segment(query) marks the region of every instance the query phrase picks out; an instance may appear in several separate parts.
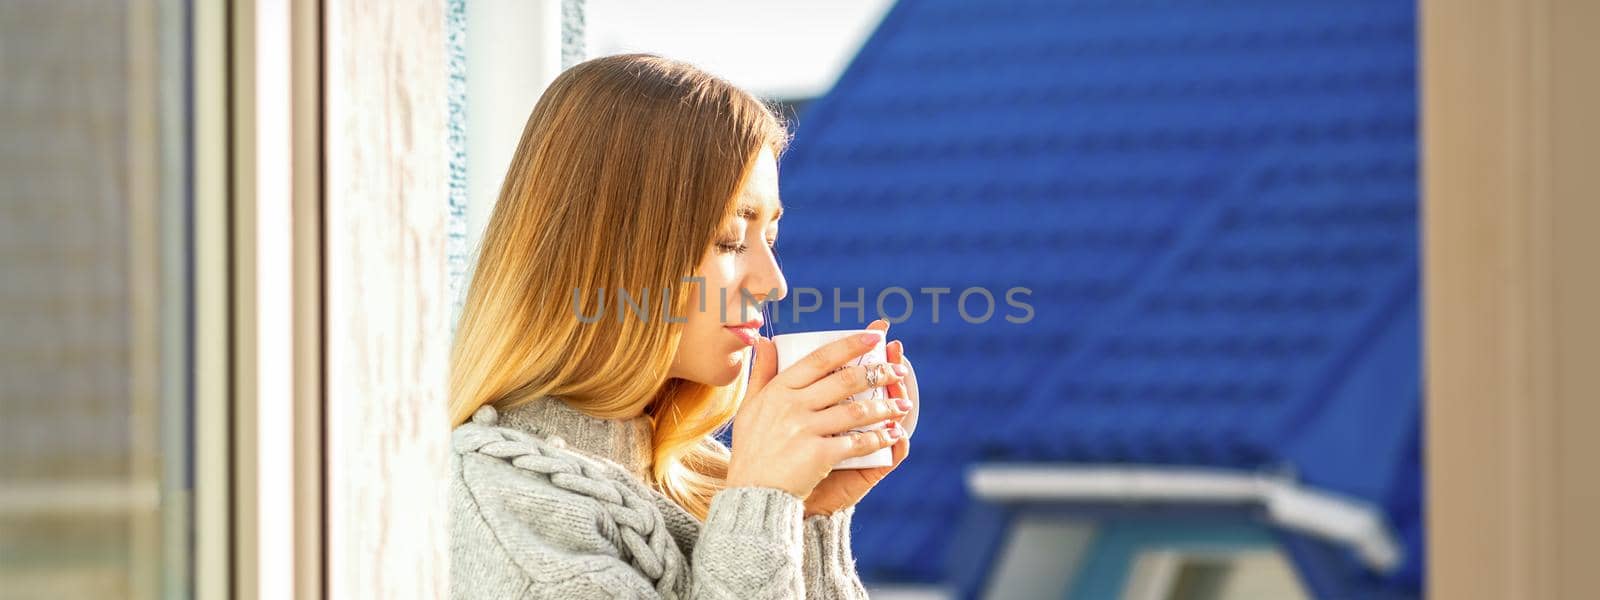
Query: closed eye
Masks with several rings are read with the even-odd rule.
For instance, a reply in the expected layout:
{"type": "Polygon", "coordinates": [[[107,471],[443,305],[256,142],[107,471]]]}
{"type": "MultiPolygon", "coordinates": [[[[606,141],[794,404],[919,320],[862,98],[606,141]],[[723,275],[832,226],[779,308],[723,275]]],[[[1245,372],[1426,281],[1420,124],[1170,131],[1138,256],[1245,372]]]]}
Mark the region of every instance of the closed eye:
{"type": "MultiPolygon", "coordinates": [[[[744,254],[748,252],[750,248],[748,244],[738,243],[727,243],[719,242],[717,245],[720,251],[727,253],[744,254]]],[[[775,250],[776,241],[768,241],[767,245],[769,249],[775,250]]]]}

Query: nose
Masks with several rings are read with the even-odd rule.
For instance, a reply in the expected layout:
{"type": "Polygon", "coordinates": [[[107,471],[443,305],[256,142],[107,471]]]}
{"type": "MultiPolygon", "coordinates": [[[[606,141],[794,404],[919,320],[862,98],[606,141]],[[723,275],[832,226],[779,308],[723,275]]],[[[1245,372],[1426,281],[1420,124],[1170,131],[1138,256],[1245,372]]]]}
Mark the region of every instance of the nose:
{"type": "Polygon", "coordinates": [[[771,251],[764,251],[747,274],[745,281],[745,289],[748,294],[755,299],[762,302],[776,302],[786,297],[788,290],[786,281],[771,251]]]}

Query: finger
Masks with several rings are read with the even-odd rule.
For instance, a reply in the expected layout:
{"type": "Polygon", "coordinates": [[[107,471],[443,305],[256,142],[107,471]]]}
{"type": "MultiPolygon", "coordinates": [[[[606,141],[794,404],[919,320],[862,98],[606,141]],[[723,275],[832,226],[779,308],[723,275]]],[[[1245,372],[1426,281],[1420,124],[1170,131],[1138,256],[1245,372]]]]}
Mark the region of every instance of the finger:
{"type": "MultiPolygon", "coordinates": [[[[889,342],[886,346],[886,357],[889,363],[901,363],[903,359],[903,344],[898,340],[889,342]]],[[[906,397],[905,382],[900,382],[886,387],[889,397],[901,398],[906,397]]]]}
{"type": "Polygon", "coordinates": [[[892,385],[903,378],[892,369],[896,366],[888,363],[872,363],[866,365],[848,366],[804,388],[804,394],[807,400],[803,405],[812,410],[821,410],[845,398],[872,388],[892,385]]]}
{"type": "Polygon", "coordinates": [[[895,399],[885,398],[842,403],[815,413],[809,420],[810,430],[821,435],[834,435],[850,430],[867,428],[891,420],[897,421],[908,412],[900,409],[895,399]]]}
{"type": "Polygon", "coordinates": [[[909,454],[909,446],[910,444],[909,437],[900,437],[893,446],[892,455],[891,469],[899,466],[909,454]]]}
{"type": "MultiPolygon", "coordinates": [[[[896,341],[888,342],[886,346],[887,361],[891,363],[899,362],[899,357],[891,352],[897,352],[900,350],[890,350],[890,348],[898,349],[903,347],[897,339],[896,341]]],[[[867,328],[884,331],[886,337],[891,323],[885,319],[878,319],[869,324],[867,328]]],[[[886,387],[886,392],[892,397],[904,397],[903,390],[899,385],[891,385],[886,387]]]]}
{"type": "Polygon", "coordinates": [[[901,424],[907,434],[908,439],[915,430],[919,418],[920,408],[920,399],[916,374],[910,360],[903,357],[901,364],[906,367],[907,374],[897,385],[902,387],[903,396],[909,403],[911,407],[906,416],[901,419],[901,424]]]}
{"type": "Polygon", "coordinates": [[[773,380],[787,387],[797,389],[806,387],[867,352],[883,341],[882,333],[868,333],[864,332],[858,335],[850,335],[824,345],[781,372],[773,380]]]}
{"type": "Polygon", "coordinates": [[[758,336],[754,349],[754,354],[746,397],[751,397],[765,387],[777,375],[777,365],[776,346],[769,338],[758,336]]]}
{"type": "Polygon", "coordinates": [[[871,329],[884,332],[886,335],[891,324],[886,319],[877,319],[868,325],[866,329],[871,329]]]}
{"type": "Polygon", "coordinates": [[[902,430],[897,426],[890,426],[879,430],[870,430],[858,431],[834,437],[823,438],[823,443],[835,462],[849,458],[865,456],[894,444],[900,437],[902,430]]]}
{"type": "Polygon", "coordinates": [[[914,367],[909,359],[902,357],[902,359],[898,364],[904,367],[905,371],[905,375],[900,378],[899,384],[905,393],[902,397],[908,398],[914,405],[920,402],[917,379],[914,367]]]}

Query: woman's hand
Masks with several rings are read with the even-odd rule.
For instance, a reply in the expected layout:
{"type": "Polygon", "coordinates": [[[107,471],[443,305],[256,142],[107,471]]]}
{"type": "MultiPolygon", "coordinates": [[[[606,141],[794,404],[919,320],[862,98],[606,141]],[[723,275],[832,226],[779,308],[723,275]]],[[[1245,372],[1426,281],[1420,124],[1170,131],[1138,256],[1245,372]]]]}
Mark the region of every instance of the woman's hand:
{"type": "Polygon", "coordinates": [[[865,334],[837,340],[820,348],[783,371],[777,372],[776,346],[766,338],[758,339],[749,389],[734,419],[731,456],[726,486],[731,487],[753,486],[783,489],[800,498],[807,498],[838,461],[869,454],[896,443],[904,434],[898,426],[834,437],[839,432],[866,427],[888,420],[898,420],[907,413],[892,398],[840,404],[841,399],[869,388],[868,370],[875,370],[878,385],[897,385],[903,378],[890,362],[843,367],[875,346],[879,336],[865,334]]]}
{"type": "MultiPolygon", "coordinates": [[[[909,438],[902,436],[894,445],[892,452],[893,458],[891,466],[862,469],[845,469],[833,471],[824,478],[805,499],[805,516],[828,515],[856,504],[880,481],[901,464],[909,453],[909,438]]],[[[887,386],[888,395],[893,399],[908,399],[914,409],[919,399],[916,395],[916,379],[909,360],[905,358],[902,343],[897,340],[888,343],[886,347],[887,360],[891,363],[903,365],[907,372],[907,377],[896,383],[887,386]]],[[[889,323],[882,319],[872,322],[869,328],[882,330],[887,334],[889,323]]],[[[900,426],[907,413],[891,420],[896,427],[900,426]]]]}

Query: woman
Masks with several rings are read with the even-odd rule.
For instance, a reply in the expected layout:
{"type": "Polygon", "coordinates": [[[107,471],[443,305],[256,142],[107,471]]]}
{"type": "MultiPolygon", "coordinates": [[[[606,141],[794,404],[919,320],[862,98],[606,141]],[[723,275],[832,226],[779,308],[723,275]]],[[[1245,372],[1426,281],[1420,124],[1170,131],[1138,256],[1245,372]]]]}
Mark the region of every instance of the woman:
{"type": "Polygon", "coordinates": [[[554,79],[529,118],[488,227],[452,354],[452,595],[459,598],[595,598],[640,597],[740,598],[865,597],[848,543],[854,504],[893,468],[829,471],[840,460],[892,446],[896,466],[910,450],[899,422],[911,406],[909,366],[897,341],[888,345],[889,363],[840,368],[870,347],[853,336],[827,346],[780,373],[771,341],[759,336],[759,304],[781,299],[788,290],[773,253],[779,213],[776,161],[789,135],[765,105],[744,91],[681,62],[637,54],[599,58],[575,66],[554,79]],[[889,400],[834,406],[871,383],[889,387],[889,400]],[[714,436],[732,420],[732,451],[714,436]],[[881,432],[833,435],[877,423],[888,423],[881,432]]]}

